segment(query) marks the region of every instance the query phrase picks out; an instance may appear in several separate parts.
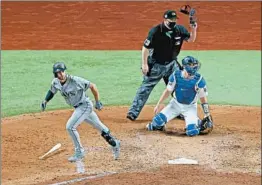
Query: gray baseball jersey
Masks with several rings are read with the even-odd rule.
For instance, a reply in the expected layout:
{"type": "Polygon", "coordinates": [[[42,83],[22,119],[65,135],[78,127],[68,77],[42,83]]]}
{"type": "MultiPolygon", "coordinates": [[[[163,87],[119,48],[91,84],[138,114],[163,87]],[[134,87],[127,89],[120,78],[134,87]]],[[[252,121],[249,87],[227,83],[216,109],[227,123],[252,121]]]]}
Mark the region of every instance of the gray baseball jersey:
{"type": "Polygon", "coordinates": [[[66,128],[70,135],[73,141],[75,148],[76,151],[80,151],[84,149],[81,143],[79,134],[76,128],[84,121],[90,124],[94,127],[101,132],[103,131],[107,133],[109,130],[100,120],[96,113],[93,110],[93,105],[91,101],[85,92],[90,86],[90,81],[87,80],[80,77],[70,75],[66,74],[67,76],[67,80],[64,85],[61,85],[60,81],[56,78],[52,81],[51,89],[50,89],[54,95],[58,91],[60,91],[62,96],[64,97],[67,103],[68,104],[72,106],[77,106],[74,111],[72,115],[67,122],[66,127],[66,128]]]}
{"type": "Polygon", "coordinates": [[[63,86],[61,85],[60,81],[56,78],[54,78],[51,85],[51,89],[52,93],[56,94],[58,90],[59,91],[60,91],[62,96],[63,96],[67,104],[74,106],[78,105],[78,104],[90,101],[88,97],[85,92],[89,87],[90,85],[90,81],[80,77],[69,75],[67,73],[67,80],[63,86]]]}

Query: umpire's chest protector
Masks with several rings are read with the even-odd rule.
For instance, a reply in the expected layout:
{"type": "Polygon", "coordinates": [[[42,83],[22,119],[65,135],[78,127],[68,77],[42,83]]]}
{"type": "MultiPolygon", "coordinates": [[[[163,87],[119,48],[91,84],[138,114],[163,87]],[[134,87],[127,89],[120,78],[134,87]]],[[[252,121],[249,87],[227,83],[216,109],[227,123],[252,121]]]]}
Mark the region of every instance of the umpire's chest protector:
{"type": "Polygon", "coordinates": [[[176,83],[175,88],[173,93],[173,97],[175,94],[175,97],[179,103],[185,104],[189,104],[194,103],[197,93],[196,89],[197,89],[198,84],[201,79],[202,78],[200,74],[197,74],[192,77],[193,78],[188,79],[183,77],[181,71],[177,71],[175,74],[176,83]]]}

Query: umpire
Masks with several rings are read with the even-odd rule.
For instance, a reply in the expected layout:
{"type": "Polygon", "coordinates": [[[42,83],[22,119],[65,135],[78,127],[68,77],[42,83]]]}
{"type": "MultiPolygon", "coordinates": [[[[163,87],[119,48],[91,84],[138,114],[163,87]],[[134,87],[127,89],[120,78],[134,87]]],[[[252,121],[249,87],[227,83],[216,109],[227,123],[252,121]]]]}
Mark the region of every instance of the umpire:
{"type": "Polygon", "coordinates": [[[144,43],[142,50],[142,72],[144,76],[143,82],[138,90],[131,106],[127,114],[127,118],[133,121],[137,119],[151,92],[157,83],[163,78],[166,85],[167,85],[169,76],[171,75],[174,70],[179,68],[182,69],[180,65],[177,60],[177,56],[179,55],[183,42],[184,41],[191,42],[195,42],[196,36],[197,24],[195,23],[190,25],[191,29],[191,33],[183,26],[176,23],[178,18],[176,12],[172,10],[167,10],[163,16],[164,19],[162,23],[154,27],[150,30],[148,35],[144,43]]]}

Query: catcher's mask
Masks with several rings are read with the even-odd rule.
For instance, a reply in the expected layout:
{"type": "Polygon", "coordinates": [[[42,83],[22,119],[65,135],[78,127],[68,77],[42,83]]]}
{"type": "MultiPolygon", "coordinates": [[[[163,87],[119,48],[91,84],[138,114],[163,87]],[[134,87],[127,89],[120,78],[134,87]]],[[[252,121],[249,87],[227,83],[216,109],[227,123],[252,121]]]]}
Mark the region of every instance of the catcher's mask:
{"type": "Polygon", "coordinates": [[[201,66],[198,60],[195,58],[191,56],[186,56],[188,57],[185,57],[182,61],[183,68],[187,71],[188,74],[192,76],[192,75],[196,75],[194,74],[199,70],[201,66]]]}
{"type": "Polygon", "coordinates": [[[53,66],[53,73],[55,78],[57,78],[57,72],[63,71],[61,72],[63,72],[67,69],[64,63],[62,62],[56,62],[53,66]]]}

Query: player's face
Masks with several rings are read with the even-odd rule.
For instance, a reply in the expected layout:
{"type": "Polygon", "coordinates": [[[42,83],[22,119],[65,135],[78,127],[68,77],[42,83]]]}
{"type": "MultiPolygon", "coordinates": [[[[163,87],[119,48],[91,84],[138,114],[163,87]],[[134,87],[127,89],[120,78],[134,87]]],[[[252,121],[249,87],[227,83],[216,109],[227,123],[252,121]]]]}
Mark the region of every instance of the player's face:
{"type": "Polygon", "coordinates": [[[64,82],[66,79],[65,75],[66,77],[65,72],[61,71],[60,71],[58,72],[57,73],[57,78],[62,82],[64,82]]]}
{"type": "Polygon", "coordinates": [[[191,63],[188,65],[192,68],[197,67],[199,65],[195,63],[191,63]]]}

